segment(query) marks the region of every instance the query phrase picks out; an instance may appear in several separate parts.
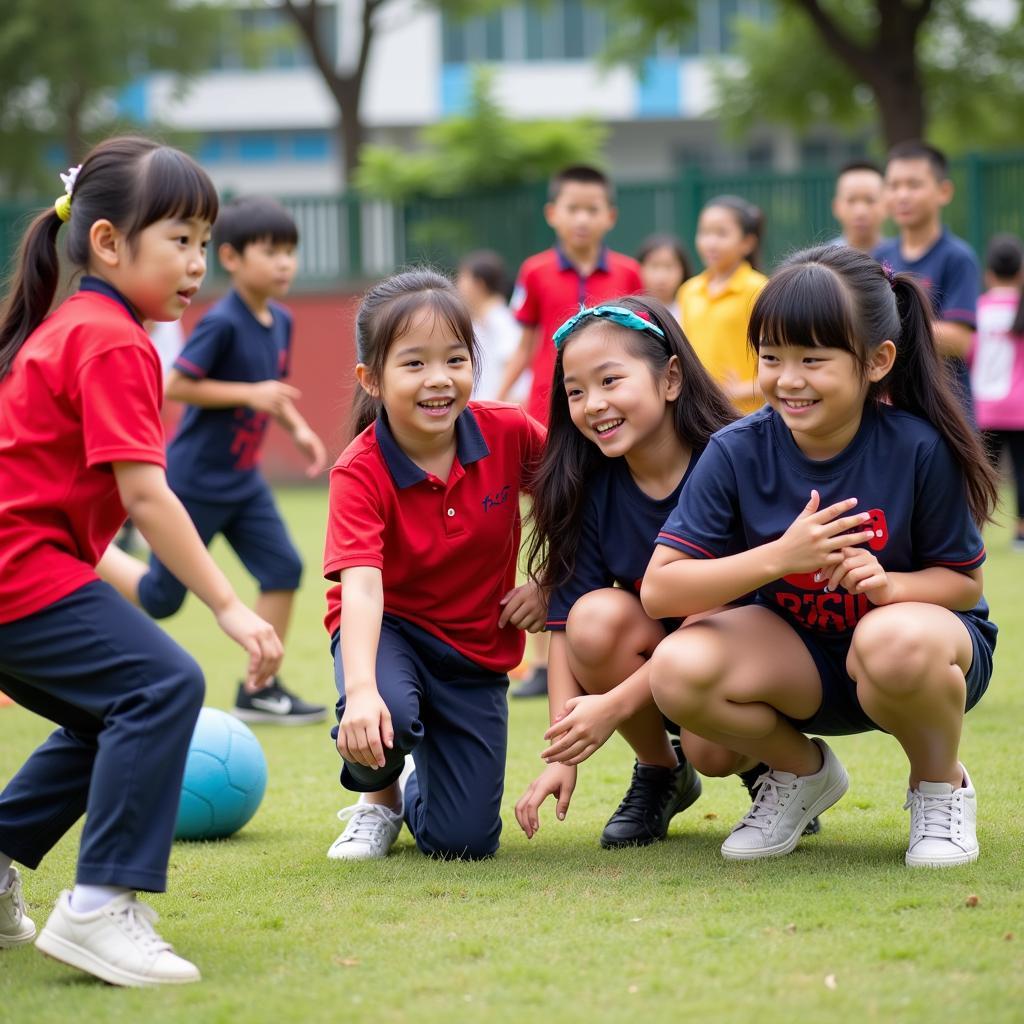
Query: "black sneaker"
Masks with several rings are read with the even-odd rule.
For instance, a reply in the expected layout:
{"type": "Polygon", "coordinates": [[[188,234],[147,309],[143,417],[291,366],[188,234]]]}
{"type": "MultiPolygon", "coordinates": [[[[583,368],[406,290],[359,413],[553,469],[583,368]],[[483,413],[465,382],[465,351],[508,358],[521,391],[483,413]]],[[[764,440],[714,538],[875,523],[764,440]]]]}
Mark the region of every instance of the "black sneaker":
{"type": "Polygon", "coordinates": [[[300,725],[321,722],[326,718],[327,710],[325,706],[308,703],[285,689],[276,676],[267,687],[253,693],[247,693],[243,683],[239,684],[235,705],[231,713],[245,722],[284,725],[300,725]]]}
{"type": "MultiPolygon", "coordinates": [[[[759,780],[762,775],[770,771],[769,765],[761,763],[754,767],[738,774],[740,779],[749,793],[751,800],[755,800],[759,780]]],[[[805,836],[815,835],[820,832],[821,827],[819,817],[815,816],[808,823],[801,834],[805,836]]]]}
{"type": "Polygon", "coordinates": [[[635,763],[631,784],[618,808],[608,821],[600,837],[600,845],[605,849],[648,845],[665,838],[671,818],[693,804],[701,794],[701,779],[691,765],[683,759],[677,748],[681,763],[674,769],[635,763]]]}
{"type": "Polygon", "coordinates": [[[517,698],[540,697],[548,696],[548,675],[546,667],[535,667],[530,675],[516,690],[512,691],[511,696],[517,698]]]}

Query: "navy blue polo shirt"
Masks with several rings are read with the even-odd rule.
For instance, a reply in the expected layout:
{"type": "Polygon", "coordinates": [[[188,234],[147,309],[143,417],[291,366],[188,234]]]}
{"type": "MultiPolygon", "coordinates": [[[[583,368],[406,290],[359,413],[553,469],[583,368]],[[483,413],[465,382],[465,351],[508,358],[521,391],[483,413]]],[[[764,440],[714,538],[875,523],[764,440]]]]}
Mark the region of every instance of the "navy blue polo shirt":
{"type": "MultiPolygon", "coordinates": [[[[935,320],[962,324],[974,330],[976,326],[976,309],[980,285],[980,269],[974,252],[966,242],[952,233],[946,226],[937,240],[919,259],[910,260],[903,257],[899,238],[888,239],[879,244],[873,252],[874,258],[891,266],[894,272],[908,272],[917,276],[931,298],[935,320]]],[[[951,362],[962,393],[968,402],[970,398],[969,374],[965,362],[955,357],[951,362]]]]}
{"type": "MultiPolygon", "coordinates": [[[[210,501],[236,502],[249,498],[259,491],[263,483],[258,468],[262,444],[269,424],[269,414],[245,407],[211,408],[188,406],[168,450],[168,482],[177,495],[210,501]]],[[[201,319],[174,363],[174,369],[195,380],[211,379],[253,383],[284,378],[288,375],[292,326],[292,317],[283,307],[271,303],[272,321],[269,327],[259,321],[234,289],[213,305],[201,319]]]]}
{"type": "MultiPolygon", "coordinates": [[[[736,547],[752,549],[779,538],[807,504],[812,489],[819,490],[822,508],[852,496],[859,499],[855,512],[869,511],[875,536],[868,544],[886,571],[911,572],[937,565],[968,572],[986,560],[982,537],[969,512],[963,478],[946,443],[930,422],[887,405],[867,404],[857,435],[841,453],[827,460],[813,461],[803,454],[779,415],[769,406],[717,432],[682,491],[679,503],[659,534],[658,542],[697,558],[721,557],[736,547]]],[[[826,581],[810,573],[789,575],[759,588],[757,599],[778,609],[798,628],[846,639],[872,606],[865,595],[824,591],[826,581]]],[[[983,598],[971,613],[981,631],[994,645],[995,625],[988,622],[988,607],[983,598]]]]}
{"type": "MultiPolygon", "coordinates": [[[[359,566],[381,569],[385,613],[409,621],[445,642],[475,663],[491,671],[505,672],[519,663],[525,642],[521,631],[510,625],[498,629],[502,596],[514,587],[521,528],[518,496],[540,458],[546,431],[519,407],[503,403],[471,401],[455,422],[456,457],[446,481],[418,467],[396,442],[384,414],[351,442],[331,469],[328,524],[324,561],[324,577],[337,582],[343,569],[359,566]]],[[[343,594],[340,585],[330,588],[325,626],[331,636],[339,629],[343,594]]]]}
{"type": "Polygon", "coordinates": [[[701,451],[694,450],[682,479],[670,495],[662,499],[654,499],[643,492],[633,478],[624,457],[608,458],[588,483],[584,505],[581,532],[572,578],[553,591],[550,598],[546,628],[550,630],[564,630],[569,612],[577,600],[591,591],[616,585],[637,595],[663,523],[676,507],[684,484],[696,466],[701,451]]]}

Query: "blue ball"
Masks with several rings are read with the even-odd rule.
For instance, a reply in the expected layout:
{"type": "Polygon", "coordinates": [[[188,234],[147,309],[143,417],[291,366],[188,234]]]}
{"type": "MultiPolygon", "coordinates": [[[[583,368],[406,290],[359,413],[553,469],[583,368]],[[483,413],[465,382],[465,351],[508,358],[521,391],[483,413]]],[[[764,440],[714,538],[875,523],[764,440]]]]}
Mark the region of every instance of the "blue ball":
{"type": "Polygon", "coordinates": [[[267,778],[266,760],[258,740],[245,724],[224,711],[204,707],[200,712],[188,753],[175,832],[175,839],[201,840],[228,837],[243,827],[256,812],[264,794],[267,778]]]}

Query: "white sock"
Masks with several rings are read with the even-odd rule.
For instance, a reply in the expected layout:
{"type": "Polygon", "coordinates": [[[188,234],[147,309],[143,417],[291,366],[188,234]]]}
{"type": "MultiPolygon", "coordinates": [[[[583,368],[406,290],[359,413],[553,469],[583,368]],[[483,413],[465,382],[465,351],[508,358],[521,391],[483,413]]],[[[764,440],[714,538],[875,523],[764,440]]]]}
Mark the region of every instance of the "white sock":
{"type": "Polygon", "coordinates": [[[71,895],[71,909],[77,913],[89,913],[101,908],[115,898],[133,890],[129,888],[120,886],[90,885],[76,884],[71,895]]]}
{"type": "Polygon", "coordinates": [[[11,880],[10,869],[14,859],[0,852],[0,893],[6,892],[10,885],[11,880]]]}

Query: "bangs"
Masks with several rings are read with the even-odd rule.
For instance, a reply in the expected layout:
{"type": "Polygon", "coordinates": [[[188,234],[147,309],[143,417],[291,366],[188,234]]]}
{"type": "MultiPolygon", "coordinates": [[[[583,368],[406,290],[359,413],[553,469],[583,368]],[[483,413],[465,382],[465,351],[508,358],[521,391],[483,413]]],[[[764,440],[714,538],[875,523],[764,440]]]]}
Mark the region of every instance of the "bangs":
{"type": "Polygon", "coordinates": [[[197,219],[213,224],[218,214],[219,200],[215,186],[204,170],[189,156],[171,147],[161,146],[140,164],[135,219],[128,231],[129,236],[137,234],[151,224],[164,219],[197,219]]]}
{"type": "Polygon", "coordinates": [[[802,263],[784,267],[772,276],[756,300],[748,326],[748,341],[755,354],[762,345],[782,347],[833,348],[848,351],[860,358],[856,345],[849,297],[838,276],[828,268],[818,263],[802,263]]]}
{"type": "Polygon", "coordinates": [[[437,289],[427,289],[405,294],[393,300],[383,312],[377,329],[379,338],[388,339],[388,344],[379,346],[380,358],[380,367],[383,367],[388,349],[409,331],[418,314],[426,312],[432,315],[435,323],[439,322],[450,330],[457,340],[468,348],[474,366],[478,365],[479,359],[472,322],[468,312],[461,299],[456,293],[437,289]]]}

